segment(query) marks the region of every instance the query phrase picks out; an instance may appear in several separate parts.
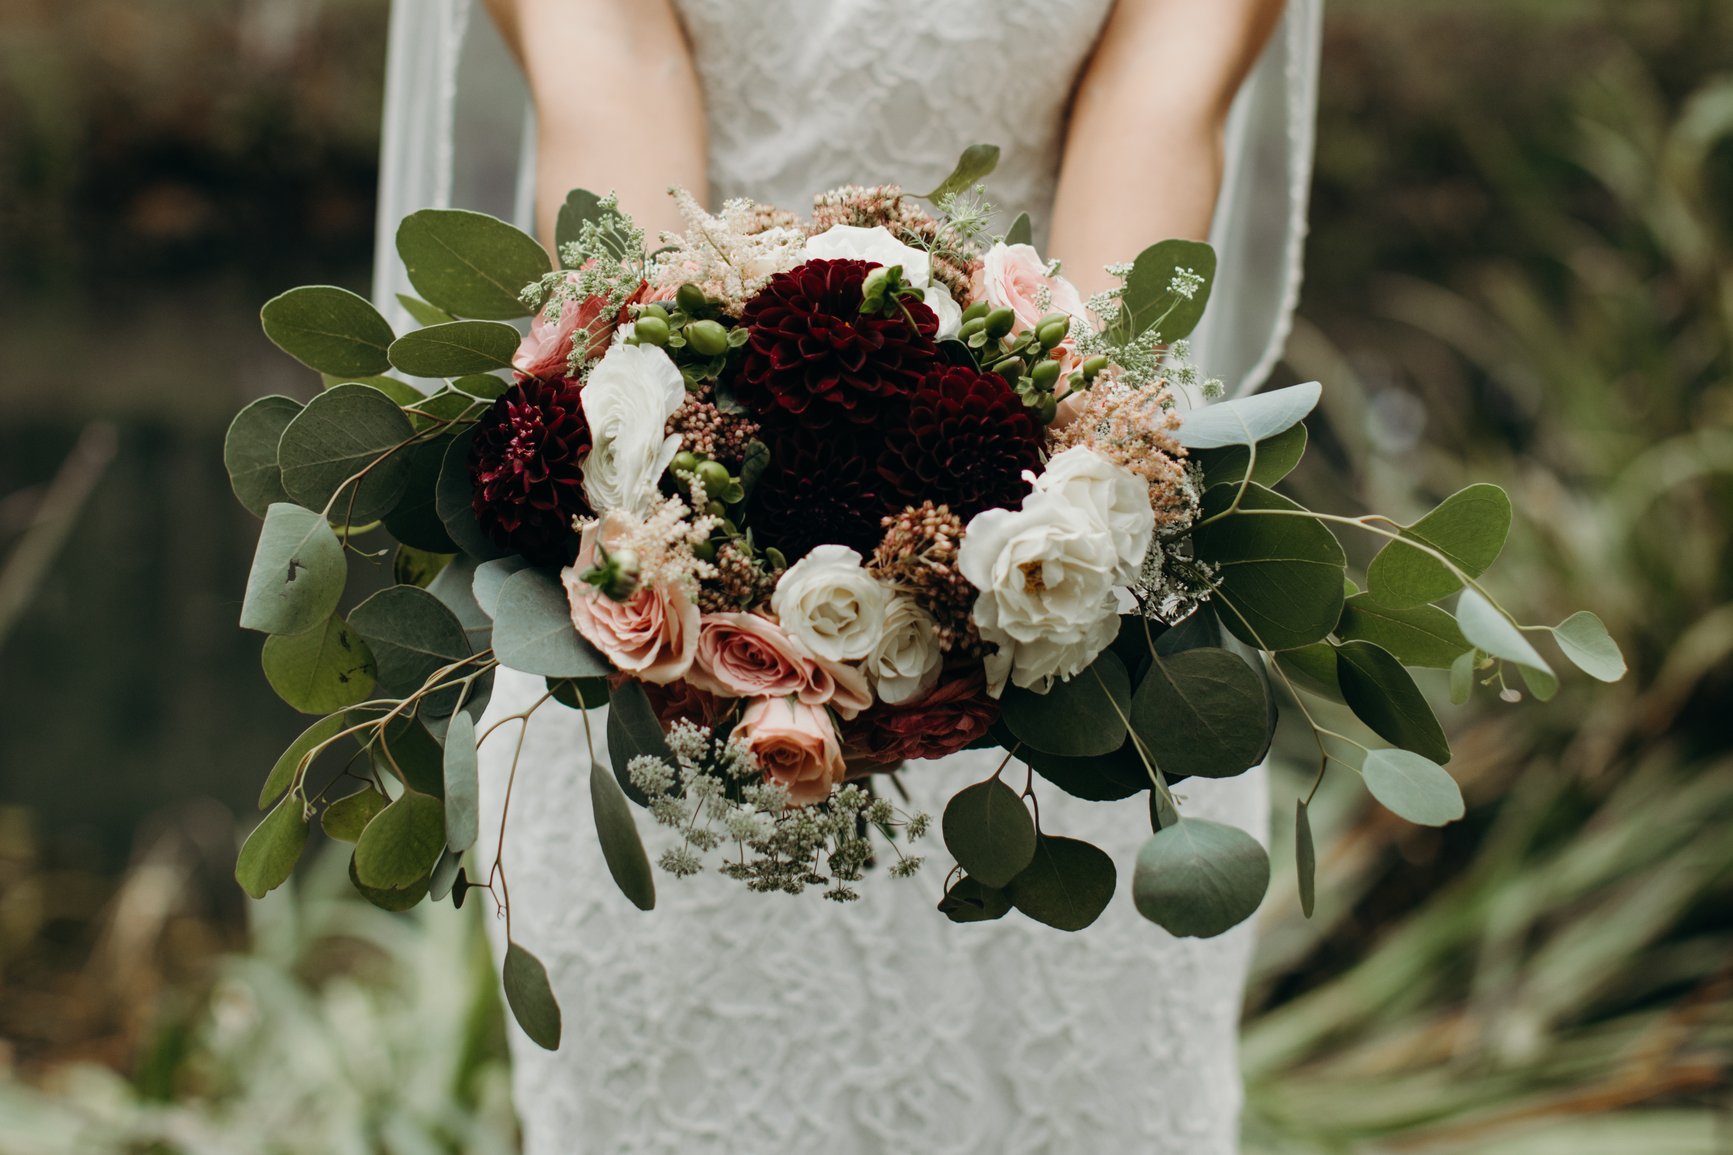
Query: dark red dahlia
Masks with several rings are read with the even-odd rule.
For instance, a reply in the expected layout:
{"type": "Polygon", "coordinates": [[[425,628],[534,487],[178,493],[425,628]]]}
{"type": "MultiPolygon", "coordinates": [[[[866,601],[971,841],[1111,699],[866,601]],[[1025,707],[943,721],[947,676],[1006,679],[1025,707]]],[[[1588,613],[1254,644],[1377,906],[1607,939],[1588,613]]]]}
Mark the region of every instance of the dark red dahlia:
{"type": "Polygon", "coordinates": [[[740,321],[751,333],[742,351],[734,383],[737,397],[759,416],[786,413],[813,427],[841,424],[867,425],[876,421],[887,403],[911,394],[936,360],[937,316],[923,303],[907,301],[908,316],[862,316],[862,282],[876,264],[868,261],[815,259],[774,277],[745,307],[740,321]]]}
{"type": "Polygon", "coordinates": [[[878,466],[882,478],[904,504],[917,505],[924,500],[945,504],[965,521],[985,509],[1016,506],[1029,489],[1022,471],[1039,470],[1043,428],[1003,377],[962,366],[947,366],[930,372],[908,406],[906,424],[887,431],[885,449],[878,466]]]}
{"type": "Polygon", "coordinates": [[[903,503],[892,496],[876,469],[876,439],[868,432],[849,429],[817,430],[783,421],[767,425],[762,434],[770,453],[769,464],[754,490],[748,518],[757,545],[777,547],[791,563],[821,543],[843,544],[869,556],[882,535],[881,519],[903,503]]]}
{"type": "Polygon", "coordinates": [[[578,536],[572,525],[573,517],[591,513],[582,488],[581,464],[592,443],[577,381],[523,378],[498,399],[476,424],[470,454],[474,512],[482,528],[496,543],[541,565],[571,562],[578,536]]]}
{"type": "Polygon", "coordinates": [[[984,736],[1001,711],[998,702],[986,694],[984,675],[978,667],[970,671],[947,671],[944,679],[923,701],[894,707],[880,702],[841,727],[847,755],[875,764],[941,757],[962,749],[984,736]]]}

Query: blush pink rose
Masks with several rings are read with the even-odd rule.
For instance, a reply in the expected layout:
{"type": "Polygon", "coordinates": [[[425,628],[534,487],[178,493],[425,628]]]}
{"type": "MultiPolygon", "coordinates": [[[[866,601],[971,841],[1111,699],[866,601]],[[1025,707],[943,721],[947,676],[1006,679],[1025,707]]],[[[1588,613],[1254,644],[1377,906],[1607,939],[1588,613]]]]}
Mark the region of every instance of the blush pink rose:
{"type": "Polygon", "coordinates": [[[561,571],[573,623],[578,632],[604,655],[617,669],[647,683],[667,684],[685,676],[692,664],[699,631],[699,610],[680,585],[644,586],[623,602],[607,597],[580,576],[594,565],[597,524],[592,524],[582,534],[577,562],[561,571]]]}
{"type": "Polygon", "coordinates": [[[1090,317],[1080,292],[1063,276],[1047,276],[1045,263],[1031,245],[995,243],[983,256],[976,298],[984,297],[993,308],[1011,308],[1015,317],[1012,333],[1018,334],[1032,327],[1050,312],[1062,312],[1087,323],[1090,317]],[[1048,307],[1044,309],[1038,304],[1043,288],[1049,295],[1048,307]]]}
{"type": "Polygon", "coordinates": [[[767,779],[784,787],[793,805],[804,806],[822,802],[829,796],[832,786],[844,780],[846,768],[835,726],[825,708],[809,705],[791,697],[755,698],[746,707],[733,735],[753,756],[767,779]]]}
{"type": "Polygon", "coordinates": [[[752,698],[794,695],[804,705],[831,706],[845,717],[852,717],[871,704],[870,688],[864,673],[850,665],[822,661],[784,631],[776,621],[764,615],[735,612],[703,615],[700,619],[699,636],[692,666],[686,677],[694,686],[715,696],[752,698]]]}
{"type": "MultiPolygon", "coordinates": [[[[589,336],[583,359],[587,361],[605,353],[624,310],[617,310],[612,316],[606,316],[607,302],[604,297],[596,296],[580,300],[568,300],[562,303],[556,316],[550,318],[548,309],[538,311],[512,359],[513,368],[526,375],[546,380],[566,377],[569,373],[569,360],[576,330],[587,329],[589,336]]],[[[578,275],[575,271],[567,274],[568,283],[574,283],[578,275]]],[[[631,301],[639,300],[645,291],[641,286],[631,301]]]]}

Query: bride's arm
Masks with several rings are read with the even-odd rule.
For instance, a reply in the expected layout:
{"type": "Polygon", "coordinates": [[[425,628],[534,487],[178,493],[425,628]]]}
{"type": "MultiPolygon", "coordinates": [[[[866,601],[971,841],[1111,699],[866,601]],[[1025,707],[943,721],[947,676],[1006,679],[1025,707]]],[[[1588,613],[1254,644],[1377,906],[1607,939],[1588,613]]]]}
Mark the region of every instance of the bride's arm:
{"type": "Polygon", "coordinates": [[[1119,0],[1076,92],[1060,173],[1049,253],[1064,258],[1066,275],[1087,294],[1111,286],[1103,265],[1129,260],[1150,241],[1173,237],[1207,239],[1222,174],[1224,131],[1230,104],[1280,18],[1285,0],[1119,0]]]}
{"type": "Polygon", "coordinates": [[[674,184],[705,198],[705,124],[698,82],[684,34],[670,0],[487,0],[488,9],[526,74],[537,117],[537,223],[542,237],[551,243],[557,211],[572,187],[616,192],[622,205],[653,238],[658,230],[682,227],[665,190],[674,184]]]}

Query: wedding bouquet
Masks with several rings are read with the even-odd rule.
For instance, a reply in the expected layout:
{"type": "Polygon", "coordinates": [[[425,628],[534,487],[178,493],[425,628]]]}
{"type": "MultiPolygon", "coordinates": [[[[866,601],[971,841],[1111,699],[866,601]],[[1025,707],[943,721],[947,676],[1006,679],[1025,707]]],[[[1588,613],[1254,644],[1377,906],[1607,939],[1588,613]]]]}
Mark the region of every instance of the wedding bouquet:
{"type": "MultiPolygon", "coordinates": [[[[263,306],[264,332],[325,379],[310,403],[266,396],[239,413],[223,451],[237,498],[264,521],[240,622],[264,633],[263,672],[286,703],[318,718],[276,762],[259,798],[270,811],[241,849],[237,879],[259,897],[290,874],[316,817],[330,836],[355,843],[351,877],[369,901],[396,910],[481,888],[508,907],[500,860],[478,861],[477,743],[520,737],[534,709],[611,707],[589,779],[598,840],[614,880],[638,907],[653,907],[656,881],[632,805],[674,831],[656,866],[676,877],[715,867],[752,888],[854,898],[876,860],[890,877],[914,874],[930,817],[902,810],[878,784],[964,747],[1004,747],[998,773],[957,783],[939,821],[951,868],[937,908],[957,923],[1021,914],[1073,932],[1091,924],[1116,890],[1116,865],[1104,851],[1039,823],[1039,790],[1147,807],[1152,833],[1133,866],[1131,896],[1139,912],[1176,935],[1215,936],[1254,912],[1270,877],[1264,849],[1239,829],[1181,815],[1170,788],[1181,778],[1237,776],[1267,755],[1279,683],[1316,735],[1319,781],[1333,763],[1359,775],[1376,799],[1406,820],[1443,825],[1464,813],[1443,730],[1406,667],[1448,668],[1455,700],[1514,671],[1538,698],[1552,694],[1555,675],[1530,638],[1550,633],[1567,659],[1604,680],[1624,672],[1617,649],[1591,613],[1548,627],[1521,626],[1479,583],[1503,545],[1513,511],[1497,486],[1471,485],[1414,523],[1309,511],[1274,488],[1302,456],[1317,384],[1189,407],[1221,391],[1190,364],[1185,341],[1207,304],[1215,262],[1208,245],[1168,240],[1111,269],[1118,287],[1087,300],[1031,246],[1027,216],[996,236],[981,186],[998,150],[976,145],[930,195],[848,186],[817,197],[810,219],[742,200],[711,215],[675,190],[687,229],[649,241],[612,199],[575,190],[558,216],[556,268],[539,242],[499,220],[462,210],[422,210],[403,220],[396,243],[418,297],[399,300],[422,327],[400,334],[364,299],[333,286],[293,289],[263,306]],[[503,666],[547,679],[541,701],[477,733],[495,669],[503,666]],[[385,558],[395,582],[343,611],[349,557],[385,558]],[[1383,543],[1357,588],[1335,528],[1383,543]],[[1308,696],[1344,704],[1365,727],[1353,735],[1319,725],[1308,696]]],[[[508,1001],[532,1038],[556,1044],[559,1018],[540,963],[515,944],[504,963],[508,1001]]],[[[1311,792],[1296,805],[1302,905],[1312,907],[1311,792]]]]}

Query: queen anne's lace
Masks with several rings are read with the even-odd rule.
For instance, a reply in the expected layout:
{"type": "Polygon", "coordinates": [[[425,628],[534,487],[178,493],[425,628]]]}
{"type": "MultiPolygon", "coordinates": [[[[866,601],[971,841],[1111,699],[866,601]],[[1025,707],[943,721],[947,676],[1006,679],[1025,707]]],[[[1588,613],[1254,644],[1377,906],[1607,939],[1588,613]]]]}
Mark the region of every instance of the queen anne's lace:
{"type": "MultiPolygon", "coordinates": [[[[658,873],[658,909],[640,913],[612,885],[592,832],[583,728],[577,714],[550,703],[533,717],[514,791],[507,857],[516,935],[547,963],[564,1011],[564,1049],[547,1054],[514,1032],[517,1090],[530,1155],[771,1155],[915,1153],[922,1155],[1224,1155],[1234,1150],[1240,1089],[1234,1042],[1251,933],[1246,925],[1215,941],[1176,940],[1137,916],[1129,898],[1130,865],[1149,828],[1137,805],[1085,803],[1039,783],[1043,827],[1108,849],[1120,869],[1119,893],[1100,921],[1072,936],[1014,915],[989,925],[952,926],[934,908],[949,860],[935,831],[920,846],[934,860],[915,878],[866,877],[858,903],[751,893],[712,869],[687,879],[658,873]]],[[[709,104],[712,204],[741,195],[804,211],[816,192],[850,182],[933,188],[968,142],[993,141],[1005,149],[990,190],[996,203],[1040,213],[1051,199],[1065,104],[1112,0],[679,0],[709,104]]],[[[910,810],[940,814],[950,793],[993,772],[1003,752],[971,751],[906,771],[910,810]]],[[[1257,773],[1231,782],[1181,783],[1186,813],[1264,830],[1264,781],[1257,773]]],[[[495,829],[515,725],[502,728],[484,749],[483,784],[495,829]]],[[[501,672],[492,714],[521,709],[545,692],[541,679],[501,672]]],[[[639,815],[653,861],[679,838],[639,815]]]]}

